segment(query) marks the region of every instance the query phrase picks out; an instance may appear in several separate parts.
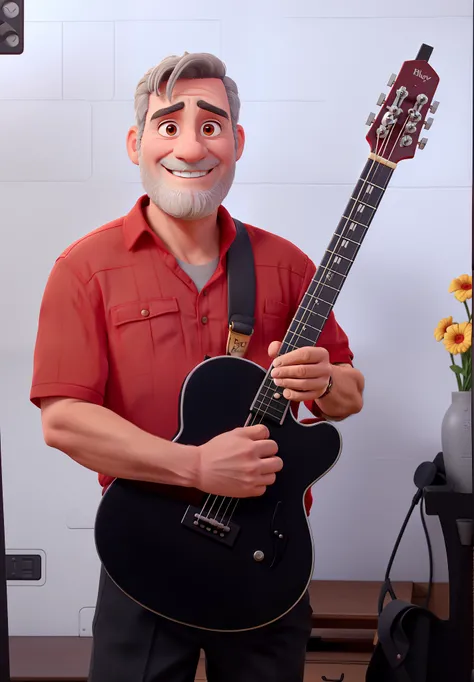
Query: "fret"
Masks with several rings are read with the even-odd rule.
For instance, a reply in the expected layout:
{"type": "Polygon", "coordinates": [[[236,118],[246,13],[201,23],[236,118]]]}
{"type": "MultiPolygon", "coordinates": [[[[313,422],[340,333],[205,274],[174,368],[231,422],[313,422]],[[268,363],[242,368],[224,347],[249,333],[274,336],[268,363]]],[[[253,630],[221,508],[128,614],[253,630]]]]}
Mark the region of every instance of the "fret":
{"type": "Polygon", "coordinates": [[[354,260],[354,258],[360,246],[360,242],[350,239],[340,235],[334,235],[329,245],[328,251],[329,250],[332,252],[343,252],[346,257],[350,260],[354,260]]]}
{"type": "MultiPolygon", "coordinates": [[[[297,332],[296,331],[292,331],[289,335],[294,339],[296,337],[302,339],[310,344],[314,343],[313,339],[297,332]]],[[[305,325],[304,321],[300,321],[299,324],[305,332],[305,325]]],[[[322,329],[318,329],[318,333],[319,333],[323,330],[322,329]]],[[[298,344],[295,348],[299,348],[298,344]]],[[[295,345],[293,344],[288,344],[291,345],[295,345]]]]}
{"type": "MultiPolygon", "coordinates": [[[[304,346],[315,345],[334,306],[390,180],[394,169],[373,159],[368,159],[352,194],[313,278],[302,298],[282,342],[280,355],[304,346]]],[[[283,389],[274,384],[269,370],[250,408],[254,413],[281,422],[285,416],[290,402],[283,397],[283,389]],[[274,395],[281,395],[278,399],[274,395]]]]}
{"type": "MultiPolygon", "coordinates": [[[[369,208],[375,211],[377,207],[367,203],[361,200],[356,197],[352,197],[352,195],[349,200],[350,201],[356,202],[356,203],[369,208]]],[[[350,206],[348,203],[349,211],[350,213],[350,206]]]]}
{"type": "Polygon", "coordinates": [[[330,253],[337,257],[342,258],[351,262],[352,264],[353,260],[341,254],[337,253],[337,251],[332,251],[328,249],[327,248],[327,253],[330,253]]]}
{"type": "MultiPolygon", "coordinates": [[[[274,391],[272,391],[272,395],[268,397],[268,401],[261,399],[256,401],[255,405],[260,413],[266,413],[272,416],[278,417],[280,420],[283,415],[286,407],[287,406],[282,403],[277,402],[277,399],[272,398],[274,391]]],[[[280,387],[274,387],[277,389],[280,387]]]]}
{"type": "Polygon", "coordinates": [[[367,227],[369,223],[365,222],[366,223],[359,221],[361,220],[355,220],[353,216],[346,216],[345,214],[342,216],[345,220],[354,222],[357,225],[364,226],[362,227],[367,227]]]}
{"type": "Polygon", "coordinates": [[[341,237],[348,237],[352,240],[357,242],[361,244],[365,236],[368,227],[358,224],[353,221],[342,218],[334,234],[341,237]]]}
{"type": "Polygon", "coordinates": [[[320,266],[316,272],[315,279],[319,282],[324,281],[324,283],[329,282],[333,285],[340,290],[342,287],[346,277],[343,273],[339,273],[332,269],[328,267],[320,266]]]}
{"type": "MultiPolygon", "coordinates": [[[[302,322],[295,318],[294,319],[291,324],[289,329],[289,333],[292,333],[297,331],[293,329],[293,325],[296,325],[297,327],[301,324],[303,324],[303,329],[309,328],[319,333],[323,330],[321,329],[323,328],[315,327],[306,321],[302,322]]],[[[321,317],[326,321],[327,318],[320,316],[321,317]]],[[[318,313],[312,313],[312,315],[316,314],[318,313]]]]}

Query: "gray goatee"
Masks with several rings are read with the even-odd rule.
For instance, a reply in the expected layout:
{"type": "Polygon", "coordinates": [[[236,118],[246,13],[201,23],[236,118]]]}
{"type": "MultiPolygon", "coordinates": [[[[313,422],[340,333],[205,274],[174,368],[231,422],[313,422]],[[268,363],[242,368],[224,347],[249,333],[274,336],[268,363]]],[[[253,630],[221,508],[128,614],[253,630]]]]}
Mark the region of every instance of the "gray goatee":
{"type": "MultiPolygon", "coordinates": [[[[200,190],[186,189],[178,190],[169,186],[165,179],[157,179],[147,170],[139,152],[139,165],[142,184],[151,201],[166,213],[176,218],[186,220],[194,220],[206,217],[214,212],[219,206],[228,193],[233,183],[235,172],[235,161],[225,175],[210,190],[200,190]]],[[[204,160],[195,164],[187,164],[171,157],[164,158],[160,163],[166,168],[173,170],[187,171],[208,170],[218,165],[220,161],[211,155],[204,160]]],[[[192,179],[188,182],[192,184],[192,179]]]]}

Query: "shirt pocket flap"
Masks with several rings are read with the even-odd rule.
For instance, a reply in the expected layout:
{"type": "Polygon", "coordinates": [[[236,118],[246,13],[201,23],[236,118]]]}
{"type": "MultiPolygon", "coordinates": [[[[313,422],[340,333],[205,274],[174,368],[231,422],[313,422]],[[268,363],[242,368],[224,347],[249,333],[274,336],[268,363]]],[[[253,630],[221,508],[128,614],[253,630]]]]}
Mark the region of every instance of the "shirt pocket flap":
{"type": "Polygon", "coordinates": [[[172,297],[170,298],[165,298],[134,301],[118,305],[111,309],[111,314],[113,325],[118,326],[127,323],[137,321],[142,321],[165,314],[179,311],[179,306],[176,298],[172,297]]]}
{"type": "Polygon", "coordinates": [[[275,299],[270,299],[266,298],[264,304],[264,312],[268,314],[273,315],[286,320],[288,317],[290,309],[288,304],[282,302],[275,299]]]}

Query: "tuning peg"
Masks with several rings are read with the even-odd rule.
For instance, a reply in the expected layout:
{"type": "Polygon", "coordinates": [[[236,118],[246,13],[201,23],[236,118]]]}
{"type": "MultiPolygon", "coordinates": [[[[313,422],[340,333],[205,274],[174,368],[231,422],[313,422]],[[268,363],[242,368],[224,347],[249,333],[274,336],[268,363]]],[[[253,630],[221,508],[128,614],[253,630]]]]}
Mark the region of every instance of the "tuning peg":
{"type": "Polygon", "coordinates": [[[377,106],[381,106],[385,101],[386,100],[386,96],[385,93],[381,93],[377,101],[377,106]]]}
{"type": "Polygon", "coordinates": [[[428,139],[427,138],[423,138],[418,142],[418,146],[420,149],[424,149],[428,141],[428,139]]]}
{"type": "Polygon", "coordinates": [[[425,121],[424,126],[428,131],[430,129],[434,121],[435,120],[431,117],[430,117],[425,121]]]}
{"type": "Polygon", "coordinates": [[[392,74],[389,79],[387,85],[390,87],[395,83],[397,76],[396,74],[392,74]]]}
{"type": "Polygon", "coordinates": [[[439,105],[439,101],[434,101],[430,107],[429,110],[431,113],[436,113],[437,110],[439,105]]]}
{"type": "Polygon", "coordinates": [[[372,124],[375,119],[375,113],[371,112],[370,113],[366,121],[366,125],[368,126],[372,125],[372,124]]]}

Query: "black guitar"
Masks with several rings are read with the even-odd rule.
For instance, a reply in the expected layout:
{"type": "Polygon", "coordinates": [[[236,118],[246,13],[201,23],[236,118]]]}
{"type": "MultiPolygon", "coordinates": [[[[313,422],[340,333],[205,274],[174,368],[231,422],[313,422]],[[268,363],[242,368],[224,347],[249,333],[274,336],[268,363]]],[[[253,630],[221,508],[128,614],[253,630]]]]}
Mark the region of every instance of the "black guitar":
{"type": "MultiPolygon", "coordinates": [[[[313,575],[313,541],[303,502],[306,491],[335,465],[341,453],[341,435],[334,425],[326,421],[307,426],[296,421],[268,371],[247,359],[225,356],[204,360],[187,377],[180,392],[179,431],[173,441],[197,446],[224,432],[240,426],[264,422],[269,428],[271,438],[277,441],[284,467],[262,497],[240,499],[224,498],[182,488],[118,479],[110,485],[99,505],[95,527],[96,549],[106,572],[124,593],[146,608],[166,618],[198,628],[222,631],[248,630],[260,627],[281,617],[302,598],[313,575]]],[[[285,336],[280,352],[315,344],[341,290],[399,160],[414,157],[417,146],[424,147],[425,140],[418,141],[429,110],[435,111],[438,103],[430,104],[440,79],[428,63],[432,48],[423,45],[416,60],[404,62],[398,76],[393,75],[389,82],[392,87],[377,116],[370,114],[367,139],[372,150],[311,284],[304,295],[285,336]]]]}

